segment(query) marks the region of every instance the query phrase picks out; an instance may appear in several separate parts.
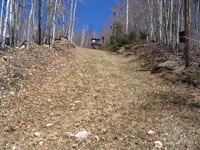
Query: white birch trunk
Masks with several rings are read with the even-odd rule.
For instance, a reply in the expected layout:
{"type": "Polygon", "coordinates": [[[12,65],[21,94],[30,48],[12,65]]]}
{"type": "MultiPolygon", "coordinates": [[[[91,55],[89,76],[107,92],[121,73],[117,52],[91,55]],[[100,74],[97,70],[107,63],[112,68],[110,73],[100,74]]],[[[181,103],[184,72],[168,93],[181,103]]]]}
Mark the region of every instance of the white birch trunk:
{"type": "Polygon", "coordinates": [[[126,14],[126,35],[128,35],[128,31],[129,23],[129,0],[127,0],[126,14]]]}
{"type": "Polygon", "coordinates": [[[3,24],[2,20],[3,16],[4,4],[4,0],[2,0],[2,6],[1,10],[0,23],[0,37],[2,33],[2,24],[3,24]]]}
{"type": "Polygon", "coordinates": [[[36,27],[35,24],[35,12],[34,14],[35,10],[35,4],[33,8],[32,20],[32,24],[31,33],[33,33],[30,39],[31,42],[33,42],[36,36],[35,27],[36,27]]]}
{"type": "MultiPolygon", "coordinates": [[[[65,18],[64,11],[64,6],[62,6],[62,14],[61,12],[62,18],[62,36],[66,35],[65,34],[65,21],[64,16],[65,18]]],[[[63,5],[63,4],[62,3],[62,5],[63,5]]]]}
{"type": "Polygon", "coordinates": [[[78,0],[76,0],[75,3],[73,15],[73,20],[72,24],[71,37],[71,42],[73,42],[74,30],[75,23],[76,13],[77,4],[78,0]]]}
{"type": "Polygon", "coordinates": [[[85,43],[86,30],[87,26],[86,28],[84,27],[82,31],[81,42],[81,47],[83,47],[85,43]]]}
{"type": "Polygon", "coordinates": [[[7,0],[6,9],[6,14],[4,24],[3,34],[2,39],[2,46],[4,49],[5,45],[5,42],[7,30],[8,17],[9,13],[9,8],[10,0],[7,0]]]}
{"type": "Polygon", "coordinates": [[[160,10],[160,15],[159,19],[160,25],[159,30],[160,36],[159,34],[160,42],[162,42],[162,27],[163,13],[163,0],[159,0],[160,10]]]}
{"type": "MultiPolygon", "coordinates": [[[[53,5],[55,5],[54,9],[53,20],[53,31],[52,36],[51,45],[50,45],[52,48],[54,43],[55,37],[56,23],[56,19],[57,5],[57,0],[55,0],[55,4],[53,5]]],[[[58,16],[57,15],[57,17],[58,17],[58,16]]]]}
{"type": "Polygon", "coordinates": [[[178,0],[178,7],[177,11],[178,9],[177,20],[177,31],[176,40],[177,48],[178,50],[179,39],[180,25],[180,8],[181,0],[178,0]]]}
{"type": "Polygon", "coordinates": [[[69,25],[68,34],[68,40],[71,41],[72,41],[71,38],[72,22],[73,17],[72,19],[73,9],[73,5],[74,1],[72,0],[71,1],[70,15],[69,25]]]}
{"type": "Polygon", "coordinates": [[[27,50],[29,48],[30,36],[30,32],[31,22],[33,14],[34,4],[35,4],[35,0],[32,0],[31,3],[31,8],[29,16],[28,24],[27,35],[26,48],[27,50]]]}
{"type": "Polygon", "coordinates": [[[19,42],[19,36],[20,32],[19,28],[20,30],[20,25],[21,11],[22,10],[21,7],[21,0],[20,1],[15,3],[15,14],[17,15],[15,21],[16,19],[16,23],[14,24],[14,28],[16,31],[15,30],[15,35],[14,42],[16,46],[19,42]]]}

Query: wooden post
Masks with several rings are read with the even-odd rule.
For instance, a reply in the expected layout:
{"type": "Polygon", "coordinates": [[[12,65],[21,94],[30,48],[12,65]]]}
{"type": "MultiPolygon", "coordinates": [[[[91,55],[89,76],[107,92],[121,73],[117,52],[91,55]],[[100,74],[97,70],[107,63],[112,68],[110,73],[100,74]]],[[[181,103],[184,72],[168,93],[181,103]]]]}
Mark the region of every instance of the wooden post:
{"type": "Polygon", "coordinates": [[[102,46],[104,46],[104,37],[102,37],[102,46]]]}
{"type": "Polygon", "coordinates": [[[189,40],[190,36],[190,32],[189,17],[189,0],[185,0],[185,34],[186,38],[185,41],[186,39],[185,46],[185,68],[186,68],[190,66],[190,38],[189,40]]]}

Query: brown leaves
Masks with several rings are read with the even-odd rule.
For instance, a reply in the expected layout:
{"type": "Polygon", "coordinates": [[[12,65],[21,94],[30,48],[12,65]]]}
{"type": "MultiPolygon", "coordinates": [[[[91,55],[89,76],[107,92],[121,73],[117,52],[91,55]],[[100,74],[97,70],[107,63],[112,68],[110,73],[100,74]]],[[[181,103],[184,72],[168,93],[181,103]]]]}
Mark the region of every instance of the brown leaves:
{"type": "MultiPolygon", "coordinates": [[[[33,62],[34,66],[33,70],[29,68],[28,72],[33,74],[31,79],[22,82],[26,84],[26,90],[5,98],[2,102],[2,108],[0,109],[3,131],[0,130],[1,134],[7,134],[7,136],[3,137],[3,141],[10,141],[0,146],[6,149],[7,147],[15,144],[17,148],[26,147],[33,149],[93,149],[153,149],[154,145],[153,142],[158,140],[163,142],[163,145],[175,145],[177,141],[182,140],[189,148],[193,146],[187,141],[199,139],[197,127],[194,121],[195,115],[187,109],[179,109],[186,106],[168,108],[174,105],[167,103],[174,98],[180,98],[180,96],[174,96],[182,90],[174,94],[170,91],[175,90],[168,85],[164,84],[160,79],[143,72],[138,72],[129,68],[136,69],[138,65],[136,62],[130,63],[129,59],[119,56],[112,55],[106,52],[86,50],[82,50],[81,55],[76,55],[76,58],[69,62],[68,59],[60,55],[61,51],[54,56],[54,49],[50,49],[45,56],[46,51],[42,52],[39,50],[34,51],[33,56],[43,62],[40,67],[40,63],[33,62]],[[84,130],[93,133],[85,139],[77,139],[74,134],[84,130]],[[53,123],[52,127],[44,127],[49,123],[53,123]],[[42,60],[42,56],[50,57],[42,60]],[[185,111],[189,112],[188,116],[186,115],[185,111]],[[194,117],[189,121],[190,116],[194,117]],[[170,96],[165,93],[170,92],[170,96]],[[16,139],[12,137],[21,137],[16,139]]],[[[199,94],[194,95],[197,102],[199,94]]],[[[184,147],[179,146],[178,149],[184,149],[184,147]]],[[[189,99],[191,97],[184,97],[189,99]]]]}

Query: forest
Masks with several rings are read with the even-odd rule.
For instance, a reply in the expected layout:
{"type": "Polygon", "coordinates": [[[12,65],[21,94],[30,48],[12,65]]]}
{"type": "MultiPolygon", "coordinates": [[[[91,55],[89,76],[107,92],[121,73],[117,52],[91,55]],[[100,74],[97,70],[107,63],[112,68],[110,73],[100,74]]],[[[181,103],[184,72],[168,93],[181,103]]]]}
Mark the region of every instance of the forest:
{"type": "MultiPolygon", "coordinates": [[[[158,41],[171,47],[175,50],[178,46],[179,42],[179,32],[186,30],[185,29],[185,1],[177,0],[169,0],[171,1],[163,0],[147,0],[149,1],[143,0],[130,0],[126,1],[122,0],[118,0],[118,3],[112,8],[113,14],[107,23],[112,26],[114,22],[119,22],[123,27],[123,33],[130,33],[131,31],[144,32],[148,35],[151,40],[158,41]]],[[[191,39],[198,39],[199,27],[199,0],[189,0],[189,20],[191,31],[191,39]]],[[[110,29],[108,28],[106,29],[102,29],[102,35],[106,34],[105,31],[110,29]]],[[[195,45],[199,45],[195,41],[191,41],[195,45]]]]}
{"type": "Polygon", "coordinates": [[[63,36],[68,37],[69,41],[72,41],[73,33],[74,35],[74,30],[76,11],[78,0],[65,1],[61,0],[1,0],[1,9],[0,24],[1,46],[3,49],[6,45],[13,46],[19,46],[21,43],[26,41],[26,48],[28,49],[30,42],[41,44],[47,44],[52,47],[54,43],[56,36],[63,36]]]}
{"type": "MultiPolygon", "coordinates": [[[[27,41],[27,49],[29,41],[41,44],[47,43],[52,47],[56,36],[65,36],[72,42],[73,37],[75,44],[85,47],[89,47],[91,38],[97,36],[93,30],[91,25],[86,25],[74,32],[74,28],[76,21],[76,13],[77,3],[83,3],[83,1],[73,0],[64,1],[60,0],[1,0],[0,32],[1,42],[1,46],[5,48],[5,42],[9,42],[9,45],[13,46],[17,46],[22,42],[27,41]]],[[[101,28],[99,37],[104,37],[106,42],[103,46],[107,47],[110,43],[113,34],[122,35],[136,34],[136,38],[140,37],[140,34],[146,35],[150,41],[155,41],[166,45],[173,49],[173,51],[178,51],[180,44],[179,32],[185,31],[185,1],[177,0],[169,0],[171,1],[163,0],[117,0],[116,5],[111,8],[113,14],[105,23],[107,27],[101,28]],[[115,27],[117,23],[119,27],[115,27]]],[[[189,13],[190,35],[190,42],[194,51],[198,51],[199,40],[199,29],[200,25],[199,20],[199,15],[200,5],[198,0],[189,0],[189,13]]]]}
{"type": "MultiPolygon", "coordinates": [[[[200,11],[199,4],[200,6],[200,1],[196,0],[189,0],[188,3],[188,28],[190,31],[189,35],[180,37],[180,33],[185,33],[185,0],[135,0],[117,0],[116,5],[111,8],[113,13],[105,23],[107,27],[100,29],[100,38],[105,37],[105,42],[103,46],[112,49],[126,44],[130,44],[141,39],[160,43],[161,45],[165,45],[171,49],[173,53],[178,53],[179,51],[184,49],[184,42],[179,41],[185,37],[186,41],[190,41],[191,57],[199,55],[199,32],[200,23],[199,19],[200,11]],[[113,40],[117,42],[112,43],[113,40]]],[[[84,28],[80,31],[78,31],[75,38],[78,45],[88,46],[87,44],[85,45],[82,43],[88,43],[87,41],[88,37],[91,37],[91,33],[87,29],[84,28]]]]}

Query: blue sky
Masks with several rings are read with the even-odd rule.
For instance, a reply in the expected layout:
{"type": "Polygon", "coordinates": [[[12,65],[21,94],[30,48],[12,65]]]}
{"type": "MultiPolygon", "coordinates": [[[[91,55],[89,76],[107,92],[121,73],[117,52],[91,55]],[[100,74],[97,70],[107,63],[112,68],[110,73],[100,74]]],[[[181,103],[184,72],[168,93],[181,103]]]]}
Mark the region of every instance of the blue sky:
{"type": "Polygon", "coordinates": [[[98,33],[99,29],[105,25],[105,21],[108,20],[109,16],[111,15],[111,11],[110,8],[115,4],[115,0],[82,0],[85,2],[83,3],[79,3],[77,7],[77,16],[76,25],[76,29],[80,28],[85,25],[89,25],[87,26],[93,25],[94,31],[98,33]]]}

